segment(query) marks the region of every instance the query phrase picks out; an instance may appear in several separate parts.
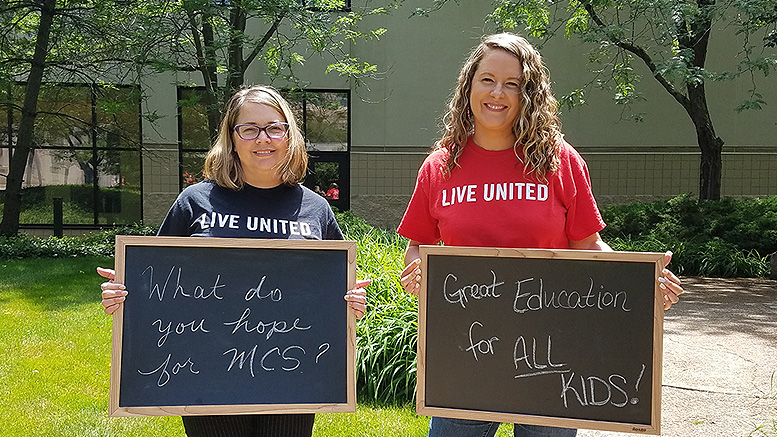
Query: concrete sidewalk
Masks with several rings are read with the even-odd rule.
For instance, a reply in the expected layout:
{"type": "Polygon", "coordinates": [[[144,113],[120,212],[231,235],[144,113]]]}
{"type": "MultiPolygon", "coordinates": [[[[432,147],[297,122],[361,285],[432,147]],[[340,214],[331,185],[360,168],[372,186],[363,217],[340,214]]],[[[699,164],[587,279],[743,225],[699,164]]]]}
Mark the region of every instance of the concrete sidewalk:
{"type": "MultiPolygon", "coordinates": [[[[685,290],[680,303],[665,313],[664,335],[662,409],[661,428],[663,436],[731,437],[736,436],[777,436],[777,281],[762,279],[727,279],[682,277],[685,290]]],[[[578,437],[633,436],[634,434],[579,430],[578,437]]]]}

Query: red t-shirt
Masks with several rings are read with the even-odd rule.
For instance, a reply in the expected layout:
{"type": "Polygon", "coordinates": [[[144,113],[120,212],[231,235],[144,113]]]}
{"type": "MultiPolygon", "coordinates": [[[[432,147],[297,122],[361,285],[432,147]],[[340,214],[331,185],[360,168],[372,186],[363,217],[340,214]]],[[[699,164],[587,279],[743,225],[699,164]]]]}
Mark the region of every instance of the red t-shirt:
{"type": "Polygon", "coordinates": [[[413,195],[398,229],[401,235],[424,244],[435,244],[441,241],[450,246],[568,249],[570,240],[581,240],[601,230],[605,227],[591,190],[590,180],[586,164],[577,151],[562,139],[560,150],[560,168],[549,176],[546,184],[524,174],[524,164],[516,158],[513,150],[489,151],[477,146],[470,138],[459,159],[459,167],[454,168],[448,178],[443,175],[447,151],[439,150],[430,154],[421,166],[413,195]]]}

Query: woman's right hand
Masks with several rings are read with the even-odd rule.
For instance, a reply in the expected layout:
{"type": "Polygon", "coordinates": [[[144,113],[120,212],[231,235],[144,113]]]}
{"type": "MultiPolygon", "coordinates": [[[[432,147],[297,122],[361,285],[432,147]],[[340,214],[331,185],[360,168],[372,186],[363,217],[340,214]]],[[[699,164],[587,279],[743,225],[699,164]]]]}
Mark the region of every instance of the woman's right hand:
{"type": "Polygon", "coordinates": [[[422,278],[422,273],[420,265],[421,261],[418,257],[405,266],[401,274],[400,281],[405,291],[416,296],[419,294],[422,278]]]}
{"type": "Polygon", "coordinates": [[[115,312],[124,301],[127,294],[124,284],[114,282],[115,276],[115,271],[112,269],[106,269],[98,266],[97,270],[98,274],[103,277],[109,280],[101,284],[102,296],[102,302],[101,302],[105,309],[105,313],[111,315],[115,312]]]}

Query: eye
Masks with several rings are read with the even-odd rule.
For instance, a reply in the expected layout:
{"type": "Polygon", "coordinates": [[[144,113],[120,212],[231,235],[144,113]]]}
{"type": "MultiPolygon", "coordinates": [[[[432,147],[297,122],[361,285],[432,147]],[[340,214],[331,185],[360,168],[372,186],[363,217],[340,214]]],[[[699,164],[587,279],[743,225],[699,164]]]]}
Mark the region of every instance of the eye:
{"type": "Polygon", "coordinates": [[[510,87],[518,88],[520,85],[519,83],[510,81],[512,82],[507,82],[506,85],[510,87]]]}
{"type": "Polygon", "coordinates": [[[249,125],[242,125],[238,127],[238,134],[243,138],[254,138],[258,136],[259,130],[257,127],[249,125]]]}
{"type": "Polygon", "coordinates": [[[275,123],[277,124],[272,124],[266,127],[266,131],[270,137],[276,138],[283,137],[286,133],[288,128],[285,123],[275,123]]]}

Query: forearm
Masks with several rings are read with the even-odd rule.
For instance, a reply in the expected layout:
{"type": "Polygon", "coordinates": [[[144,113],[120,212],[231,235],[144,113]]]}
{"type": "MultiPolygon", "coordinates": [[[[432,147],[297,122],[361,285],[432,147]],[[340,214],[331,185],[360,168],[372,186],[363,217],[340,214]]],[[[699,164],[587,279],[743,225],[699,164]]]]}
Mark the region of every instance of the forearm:
{"type": "Polygon", "coordinates": [[[609,251],[613,251],[613,250],[607,243],[600,239],[594,243],[590,249],[590,250],[609,251]]]}
{"type": "Polygon", "coordinates": [[[420,258],[420,254],[419,243],[411,240],[409,241],[405,251],[404,261],[404,265],[406,266],[415,260],[420,258]]]}
{"type": "Polygon", "coordinates": [[[409,293],[416,295],[420,289],[420,286],[422,278],[422,272],[420,266],[420,256],[419,243],[410,239],[406,248],[404,261],[405,263],[405,267],[400,275],[400,281],[404,289],[409,293]]]}
{"type": "Polygon", "coordinates": [[[578,241],[570,240],[569,243],[569,248],[579,250],[587,250],[610,251],[614,250],[606,243],[602,240],[598,232],[578,241]]]}

